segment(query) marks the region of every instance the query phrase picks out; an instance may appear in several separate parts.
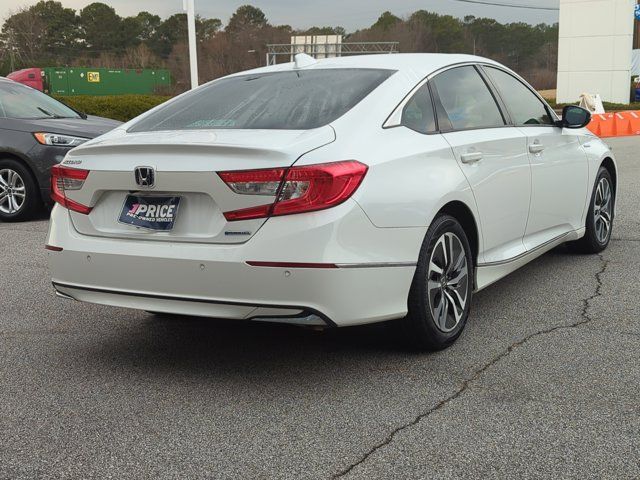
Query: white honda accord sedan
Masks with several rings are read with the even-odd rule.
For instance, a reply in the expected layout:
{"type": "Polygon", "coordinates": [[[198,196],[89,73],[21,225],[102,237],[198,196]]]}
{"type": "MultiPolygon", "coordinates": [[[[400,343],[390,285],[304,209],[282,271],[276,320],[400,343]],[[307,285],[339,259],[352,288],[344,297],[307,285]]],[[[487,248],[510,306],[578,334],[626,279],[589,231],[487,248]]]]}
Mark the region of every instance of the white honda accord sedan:
{"type": "Polygon", "coordinates": [[[400,54],[314,60],[302,54],[293,62],[223,77],[182,95],[73,150],[52,171],[52,194],[55,202],[47,245],[54,288],[64,298],[149,311],[244,320],[276,321],[302,325],[345,326],[400,319],[410,340],[423,349],[444,349],[458,338],[468,319],[473,294],[565,241],[575,250],[594,254],[607,247],[611,236],[618,176],[614,157],[606,145],[584,128],[591,115],[578,107],[566,108],[562,120],[519,75],[491,60],[466,55],[400,54]]]}

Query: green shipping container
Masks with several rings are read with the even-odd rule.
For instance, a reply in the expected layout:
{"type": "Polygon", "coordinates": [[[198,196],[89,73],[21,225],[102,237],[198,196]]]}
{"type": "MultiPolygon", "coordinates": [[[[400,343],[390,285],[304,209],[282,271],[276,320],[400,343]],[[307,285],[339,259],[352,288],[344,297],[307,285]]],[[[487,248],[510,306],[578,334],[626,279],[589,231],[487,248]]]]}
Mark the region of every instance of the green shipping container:
{"type": "Polygon", "coordinates": [[[159,88],[172,86],[170,72],[165,69],[120,69],[73,67],[47,67],[42,69],[44,73],[44,92],[55,95],[113,95],[136,94],[156,94],[159,88]]]}

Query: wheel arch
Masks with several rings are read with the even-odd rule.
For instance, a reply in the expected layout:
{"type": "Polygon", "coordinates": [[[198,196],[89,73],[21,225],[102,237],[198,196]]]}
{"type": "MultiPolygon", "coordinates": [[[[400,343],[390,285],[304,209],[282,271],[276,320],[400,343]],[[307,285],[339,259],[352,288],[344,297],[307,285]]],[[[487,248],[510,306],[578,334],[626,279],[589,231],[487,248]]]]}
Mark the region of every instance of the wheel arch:
{"type": "Polygon", "coordinates": [[[49,199],[48,193],[45,193],[43,185],[41,181],[42,177],[38,175],[36,170],[29,158],[17,152],[10,150],[6,150],[0,149],[0,160],[7,159],[13,160],[21,164],[27,171],[35,185],[37,193],[37,198],[39,198],[41,203],[46,205],[48,203],[49,199]]]}
{"type": "Polygon", "coordinates": [[[611,177],[613,184],[613,196],[614,202],[613,209],[614,207],[613,213],[615,217],[617,212],[618,186],[618,175],[617,166],[615,160],[610,156],[606,156],[601,162],[600,167],[604,167],[609,173],[611,177]]]}
{"type": "Polygon", "coordinates": [[[450,215],[460,222],[468,238],[472,251],[474,265],[477,265],[480,247],[480,232],[478,226],[478,224],[472,211],[464,202],[457,200],[453,200],[444,205],[439,211],[437,215],[444,214],[450,215]]]}
{"type": "Polygon", "coordinates": [[[614,192],[618,192],[618,181],[617,168],[614,161],[611,157],[605,157],[601,163],[601,167],[605,167],[611,176],[613,182],[614,192]]]}
{"type": "Polygon", "coordinates": [[[28,171],[36,185],[39,185],[38,178],[31,163],[28,158],[24,156],[13,151],[0,149],[0,160],[5,159],[9,159],[14,160],[22,164],[28,171]]]}

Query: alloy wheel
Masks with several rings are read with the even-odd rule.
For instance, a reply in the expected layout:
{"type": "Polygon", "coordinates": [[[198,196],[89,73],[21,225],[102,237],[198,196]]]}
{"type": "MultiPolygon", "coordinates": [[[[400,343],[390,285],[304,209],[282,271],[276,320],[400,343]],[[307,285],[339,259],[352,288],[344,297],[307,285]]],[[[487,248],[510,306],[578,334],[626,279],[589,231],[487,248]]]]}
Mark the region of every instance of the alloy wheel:
{"type": "Polygon", "coordinates": [[[26,187],[23,179],[16,171],[6,168],[1,170],[0,171],[0,212],[7,214],[15,214],[23,207],[26,197],[26,187]]]}
{"type": "Polygon", "coordinates": [[[432,317],[437,328],[443,332],[448,333],[455,329],[463,318],[467,302],[469,278],[467,256],[461,240],[454,233],[448,232],[440,236],[433,249],[429,264],[427,294],[432,317]]]}
{"type": "Polygon", "coordinates": [[[609,180],[606,178],[601,178],[598,184],[594,200],[594,210],[593,208],[595,234],[596,238],[601,245],[607,243],[611,231],[613,207],[612,196],[612,192],[609,180]]]}

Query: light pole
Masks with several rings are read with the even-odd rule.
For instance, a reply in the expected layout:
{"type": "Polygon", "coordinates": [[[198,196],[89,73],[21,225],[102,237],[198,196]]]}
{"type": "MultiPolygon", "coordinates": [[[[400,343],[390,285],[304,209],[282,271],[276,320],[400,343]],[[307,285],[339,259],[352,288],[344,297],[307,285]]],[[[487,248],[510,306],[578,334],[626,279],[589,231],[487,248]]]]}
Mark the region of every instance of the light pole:
{"type": "Polygon", "coordinates": [[[188,32],[189,54],[190,71],[191,81],[191,88],[193,89],[198,86],[198,75],[197,52],[196,37],[195,14],[195,9],[194,0],[183,0],[183,8],[187,13],[188,32]]]}

